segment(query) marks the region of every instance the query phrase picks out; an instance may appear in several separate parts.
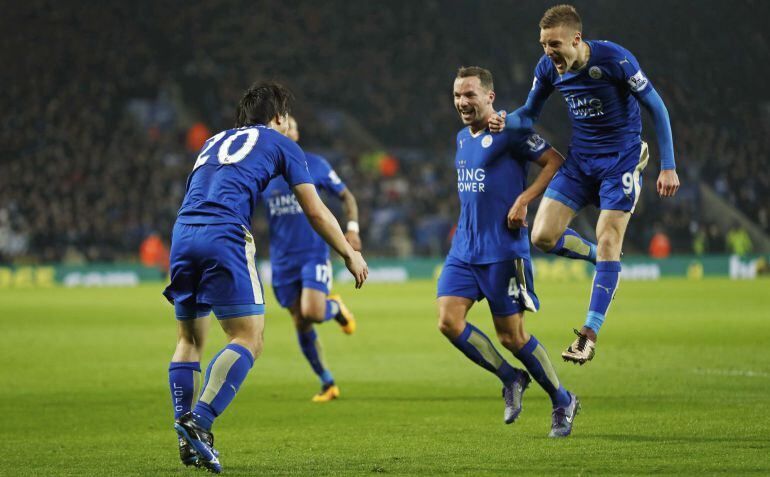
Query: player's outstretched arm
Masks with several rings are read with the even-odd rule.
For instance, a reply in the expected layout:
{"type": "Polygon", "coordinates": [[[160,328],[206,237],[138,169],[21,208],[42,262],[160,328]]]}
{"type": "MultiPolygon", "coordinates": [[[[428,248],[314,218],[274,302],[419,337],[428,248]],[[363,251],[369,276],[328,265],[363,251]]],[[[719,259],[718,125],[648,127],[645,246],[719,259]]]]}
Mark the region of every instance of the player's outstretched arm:
{"type": "Polygon", "coordinates": [[[538,87],[539,82],[535,82],[535,85],[528,95],[526,103],[521,107],[517,109],[510,114],[506,114],[504,110],[491,117],[489,121],[489,130],[494,133],[500,132],[504,129],[531,129],[539,118],[545,103],[550,94],[549,89],[542,87],[538,87]]]}
{"type": "Polygon", "coordinates": [[[542,169],[531,185],[520,194],[509,211],[507,219],[509,228],[514,229],[522,227],[529,227],[526,218],[528,204],[543,194],[549,183],[563,163],[564,159],[562,155],[552,147],[543,153],[536,162],[540,165],[542,169]]]}
{"type": "Polygon", "coordinates": [[[646,94],[638,96],[638,100],[652,116],[659,147],[661,159],[661,171],[657,181],[657,192],[662,197],[670,197],[674,196],[680,185],[675,164],[672,133],[668,111],[657,91],[652,89],[646,94]]]}
{"type": "Polygon", "coordinates": [[[357,289],[362,286],[368,275],[368,267],[360,252],[355,251],[345,238],[336,219],[321,200],[313,184],[303,183],[291,187],[298,202],[315,231],[344,259],[346,266],[355,279],[357,289]]]}
{"type": "Polygon", "coordinates": [[[358,208],[356,198],[347,187],[340,192],[340,198],[342,202],[343,210],[347,219],[347,225],[345,235],[346,238],[355,251],[362,251],[362,242],[360,236],[360,232],[358,218],[358,208]]]}

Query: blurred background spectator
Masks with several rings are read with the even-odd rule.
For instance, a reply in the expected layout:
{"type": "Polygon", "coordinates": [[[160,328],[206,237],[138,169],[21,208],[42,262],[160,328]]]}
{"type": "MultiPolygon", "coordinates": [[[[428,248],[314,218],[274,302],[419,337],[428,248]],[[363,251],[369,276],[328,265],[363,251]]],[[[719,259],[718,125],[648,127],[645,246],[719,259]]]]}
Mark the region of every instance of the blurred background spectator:
{"type": "MultiPolygon", "coordinates": [[[[453,165],[454,136],[461,125],[451,102],[451,84],[458,65],[478,64],[493,70],[499,108],[514,109],[525,99],[540,51],[537,23],[546,5],[533,2],[396,1],[390,2],[243,2],[100,2],[76,8],[67,2],[32,0],[7,5],[0,20],[4,35],[0,130],[0,262],[11,263],[137,261],[141,244],[155,233],[164,247],[199,146],[210,134],[233,125],[234,106],[243,90],[256,79],[277,78],[295,90],[303,148],[326,155],[358,198],[368,254],[401,257],[444,254],[458,212],[453,165]]],[[[667,104],[672,121],[679,172],[684,186],[675,200],[661,201],[654,192],[659,162],[650,123],[644,133],[655,154],[647,170],[644,194],[628,232],[626,253],[646,253],[657,233],[665,235],[671,253],[750,252],[751,246],[739,232],[724,230],[703,215],[699,183],[709,187],[766,233],[770,232],[770,171],[768,165],[770,102],[764,83],[767,73],[769,3],[760,0],[622,3],[611,0],[575,1],[584,19],[584,37],[617,41],[634,52],[667,104]]],[[[571,127],[558,92],[547,104],[539,129],[565,154],[571,127]]],[[[258,236],[266,237],[260,214],[254,224],[258,236]]],[[[266,241],[259,252],[266,257],[266,241]]]]}

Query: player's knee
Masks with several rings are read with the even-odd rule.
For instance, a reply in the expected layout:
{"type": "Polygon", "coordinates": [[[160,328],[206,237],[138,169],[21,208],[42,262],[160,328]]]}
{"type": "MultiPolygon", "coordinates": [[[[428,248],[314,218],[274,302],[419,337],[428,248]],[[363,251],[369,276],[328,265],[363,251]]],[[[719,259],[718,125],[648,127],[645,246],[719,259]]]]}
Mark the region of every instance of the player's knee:
{"type": "Polygon", "coordinates": [[[200,356],[203,350],[204,343],[203,339],[199,337],[189,336],[179,336],[177,341],[176,352],[188,356],[200,356]]]}
{"type": "Polygon", "coordinates": [[[263,340],[262,333],[256,333],[249,336],[245,336],[241,337],[240,344],[248,349],[251,353],[255,360],[257,358],[262,354],[263,348],[263,340]]]}
{"type": "Polygon", "coordinates": [[[264,327],[261,323],[255,322],[257,323],[251,323],[235,328],[226,329],[226,332],[231,343],[237,344],[244,347],[249,350],[255,359],[261,355],[263,348],[263,331],[264,327]]]}
{"type": "Polygon", "coordinates": [[[513,352],[519,351],[527,343],[528,339],[527,333],[522,330],[499,332],[497,334],[498,339],[503,347],[513,352]]]}
{"type": "Polygon", "coordinates": [[[460,336],[464,330],[465,326],[464,320],[453,320],[448,317],[444,315],[440,315],[438,323],[438,328],[441,333],[449,339],[453,340],[460,336]]]}
{"type": "Polygon", "coordinates": [[[544,252],[549,252],[555,247],[558,240],[558,237],[553,236],[552,234],[548,234],[544,232],[540,229],[535,229],[532,234],[532,242],[535,247],[544,252]]]}
{"type": "Polygon", "coordinates": [[[549,252],[555,247],[559,239],[560,235],[555,233],[542,224],[542,222],[536,220],[532,230],[531,239],[532,242],[535,247],[544,252],[549,252]]]}
{"type": "Polygon", "coordinates": [[[200,361],[203,349],[202,343],[197,343],[186,340],[179,339],[176,346],[172,359],[172,361],[179,362],[187,362],[200,361]]]}
{"type": "Polygon", "coordinates": [[[322,304],[310,303],[302,303],[300,310],[301,316],[303,320],[312,322],[317,323],[323,322],[325,318],[326,310],[326,305],[325,300],[322,304]]]}
{"type": "Polygon", "coordinates": [[[306,310],[302,312],[302,320],[307,322],[314,323],[320,323],[324,321],[325,315],[325,311],[321,312],[317,310],[306,310]]]}
{"type": "Polygon", "coordinates": [[[620,249],[620,237],[616,234],[611,232],[607,232],[598,237],[597,244],[597,253],[600,259],[609,260],[615,260],[619,259],[620,249]]]}

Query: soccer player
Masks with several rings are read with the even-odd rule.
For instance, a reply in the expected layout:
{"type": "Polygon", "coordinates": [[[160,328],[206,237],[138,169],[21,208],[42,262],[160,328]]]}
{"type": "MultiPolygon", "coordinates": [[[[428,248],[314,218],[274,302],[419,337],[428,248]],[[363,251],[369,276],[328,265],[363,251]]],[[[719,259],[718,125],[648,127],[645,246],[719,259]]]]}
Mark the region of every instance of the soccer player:
{"type": "MultiPolygon", "coordinates": [[[[338,295],[329,295],[332,284],[332,271],[328,247],[321,237],[314,232],[297,201],[289,185],[283,177],[275,177],[262,194],[265,204],[270,233],[270,256],[272,271],[272,284],[277,300],[281,306],[288,309],[293,319],[302,353],[321,382],[321,391],[312,397],[312,402],[327,402],[339,397],[340,391],[324,361],[321,344],[313,325],[333,319],[339,323],[346,334],[352,334],[356,326],[355,319],[338,295]]],[[[354,250],[361,250],[358,220],[358,209],[355,197],[323,157],[305,152],[305,156],[310,174],[317,189],[323,189],[339,197],[347,217],[347,231],[345,235],[354,250]]],[[[287,136],[296,142],[300,139],[296,120],[289,116],[287,136]]]]}
{"type": "Polygon", "coordinates": [[[579,409],[578,398],[562,386],[543,345],[524,329],[524,311],[538,311],[539,302],[534,290],[526,216],[528,204],[540,195],[563,162],[562,156],[530,129],[507,129],[496,135],[486,130],[489,119],[494,114],[493,103],[495,96],[491,72],[479,67],[464,67],[459,69],[454,82],[454,105],[465,127],[457,135],[455,163],[461,211],[451,248],[438,281],[439,329],[459,350],[475,363],[498,376],[503,385],[504,423],[509,424],[515,421],[521,411],[523,394],[530,382],[530,373],[550,397],[553,405],[551,437],[565,437],[571,433],[573,421],[579,409]],[[473,303],[487,298],[499,342],[522,362],[529,372],[512,367],[503,357],[484,333],[465,319],[473,303]],[[542,168],[536,180],[527,188],[528,162],[537,162],[542,168]]]}
{"type": "Polygon", "coordinates": [[[187,465],[198,465],[216,473],[222,472],[217,453],[213,446],[212,425],[232,401],[263,347],[264,311],[263,289],[258,276],[255,260],[255,240],[250,231],[250,221],[256,201],[271,179],[280,175],[286,180],[313,228],[342,256],[358,287],[362,286],[368,274],[367,266],[360,253],[355,251],[345,238],[336,219],[319,198],[307,168],[303,151],[279,131],[285,131],[293,95],[279,83],[257,83],[246,91],[239,104],[235,129],[222,131],[206,141],[188,178],[186,194],[173,229],[171,252],[170,283],[163,293],[174,305],[177,320],[178,340],[169,369],[169,381],[181,460],[187,465]],[[208,317],[212,310],[230,342],[209,362],[202,391],[196,402],[196,376],[200,374],[200,358],[210,323],[208,317]]]}
{"type": "Polygon", "coordinates": [[[558,5],[547,10],[540,22],[540,43],[545,53],[536,66],[533,84],[525,104],[506,118],[496,115],[490,119],[490,129],[531,127],[538,118],[547,99],[554,89],[558,89],[566,101],[573,128],[573,134],[566,161],[546,190],[533,224],[532,241],[540,250],[569,258],[587,260],[596,264],[589,307],[584,324],[573,343],[561,354],[564,359],[581,365],[593,358],[598,334],[618,286],[622,245],[628,222],[638,200],[642,184],[642,172],[648,161],[648,146],[641,138],[640,103],[652,116],[660,149],[661,169],[657,182],[657,192],[662,197],[673,197],[680,186],[675,167],[672,135],[667,108],[632,54],[620,45],[607,41],[582,39],[582,21],[576,9],[570,5],[558,5]],[[578,211],[590,203],[601,208],[596,227],[597,245],[593,244],[567,227],[578,211]]]}

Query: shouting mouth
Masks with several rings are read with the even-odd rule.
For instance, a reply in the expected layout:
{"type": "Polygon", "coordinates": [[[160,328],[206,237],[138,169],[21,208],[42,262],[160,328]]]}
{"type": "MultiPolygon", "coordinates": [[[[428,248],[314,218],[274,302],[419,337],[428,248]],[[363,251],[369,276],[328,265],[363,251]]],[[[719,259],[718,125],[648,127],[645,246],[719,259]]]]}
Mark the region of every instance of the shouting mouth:
{"type": "Polygon", "coordinates": [[[557,70],[562,71],[566,70],[566,62],[562,57],[558,56],[551,56],[550,58],[557,70]]]}

